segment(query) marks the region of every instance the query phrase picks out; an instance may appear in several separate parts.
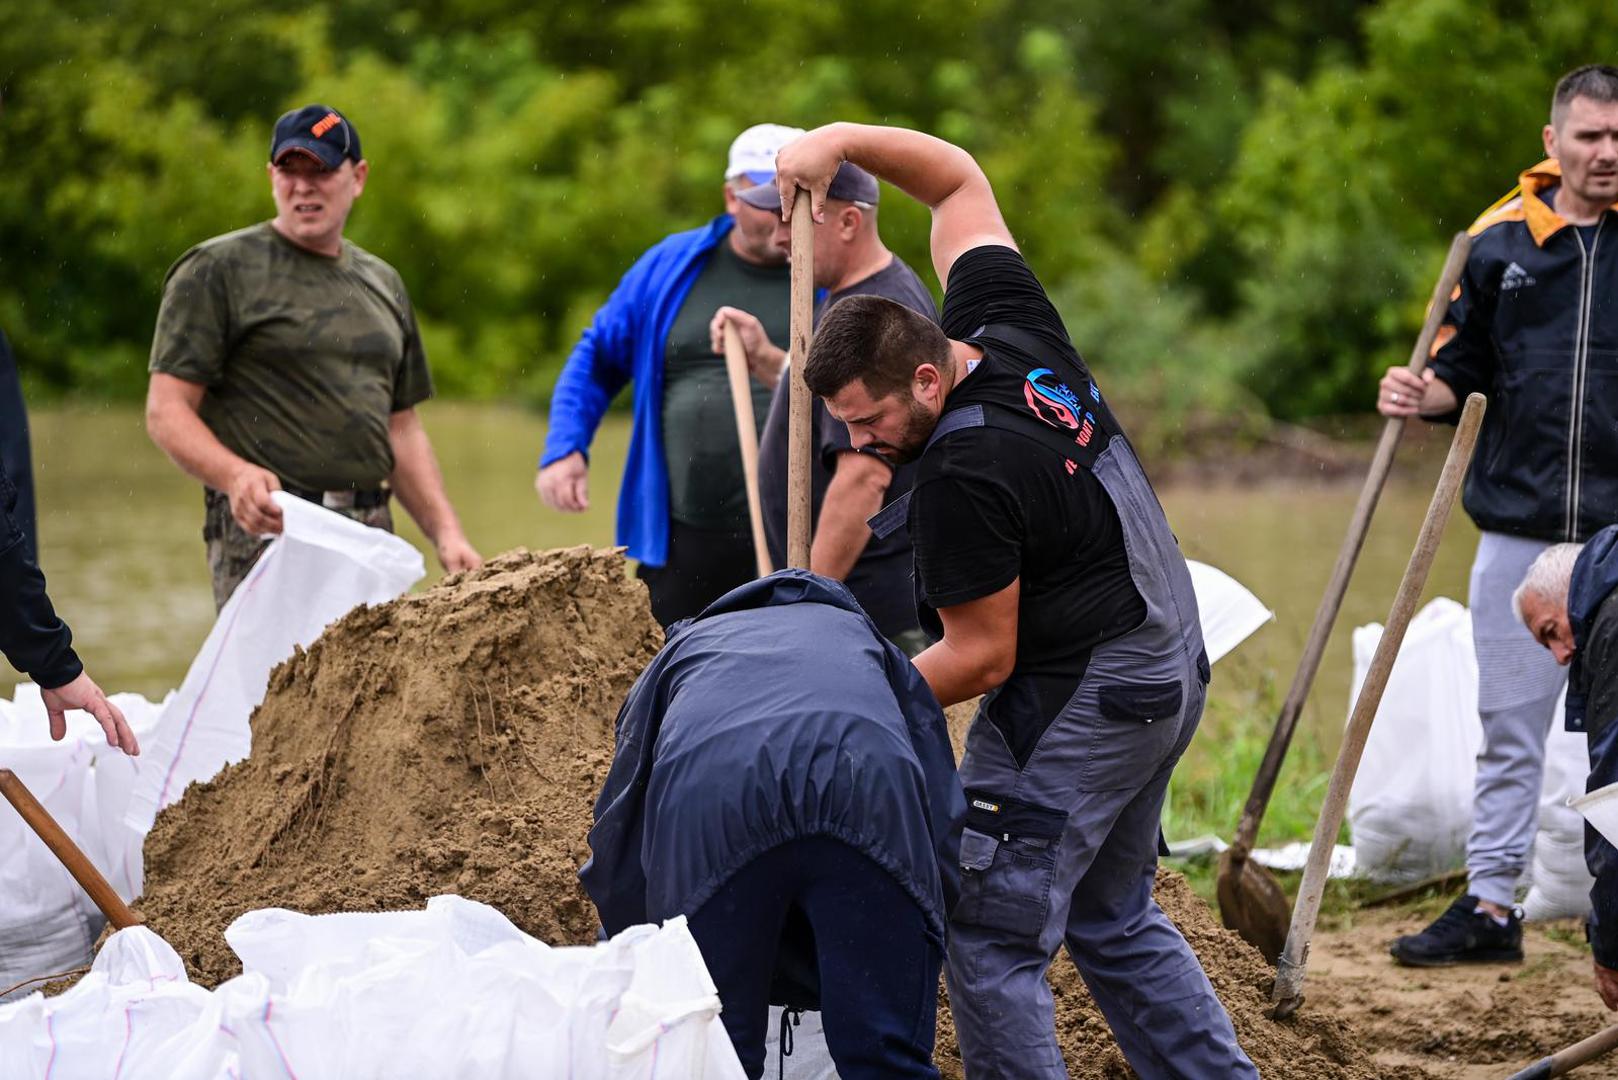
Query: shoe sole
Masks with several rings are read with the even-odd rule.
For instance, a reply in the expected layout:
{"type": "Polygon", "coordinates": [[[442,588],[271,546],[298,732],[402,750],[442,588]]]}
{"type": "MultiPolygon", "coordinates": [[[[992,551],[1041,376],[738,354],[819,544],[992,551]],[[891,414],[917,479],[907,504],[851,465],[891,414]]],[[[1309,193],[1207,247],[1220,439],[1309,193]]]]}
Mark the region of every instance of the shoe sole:
{"type": "Polygon", "coordinates": [[[1446,957],[1417,957],[1404,955],[1395,948],[1390,948],[1390,954],[1400,965],[1421,968],[1433,968],[1455,966],[1466,964],[1519,963],[1523,961],[1524,955],[1521,949],[1509,950],[1478,950],[1446,957]]]}

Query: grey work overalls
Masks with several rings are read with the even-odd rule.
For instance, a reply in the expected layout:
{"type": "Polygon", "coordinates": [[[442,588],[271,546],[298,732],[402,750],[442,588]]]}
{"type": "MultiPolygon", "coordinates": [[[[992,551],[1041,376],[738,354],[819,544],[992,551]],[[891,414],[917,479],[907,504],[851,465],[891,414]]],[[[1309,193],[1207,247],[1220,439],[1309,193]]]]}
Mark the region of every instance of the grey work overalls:
{"type": "MultiPolygon", "coordinates": [[[[1145,474],[1092,382],[1068,397],[1076,422],[1106,434],[1078,445],[1074,433],[995,405],[969,405],[945,412],[928,445],[962,429],[993,424],[1037,436],[1074,466],[1090,468],[1118,510],[1132,579],[1148,610],[1142,625],[1096,647],[1073,696],[1045,731],[1021,767],[981,708],[969,731],[960,771],[970,807],[961,846],[961,899],[950,916],[947,975],[950,1000],[968,1080],[1062,1078],[1068,1075],[1054,1034],[1053,1000],[1044,973],[1063,942],[1132,1066],[1142,1078],[1257,1077],[1193,951],[1152,898],[1161,812],[1172,769],[1190,742],[1201,716],[1209,673],[1189,570],[1145,474]]],[[[1020,331],[995,325],[968,340],[992,347],[999,339],[1038,356],[1051,350],[1020,331]]],[[[875,530],[905,513],[908,496],[871,521],[875,530]]]]}

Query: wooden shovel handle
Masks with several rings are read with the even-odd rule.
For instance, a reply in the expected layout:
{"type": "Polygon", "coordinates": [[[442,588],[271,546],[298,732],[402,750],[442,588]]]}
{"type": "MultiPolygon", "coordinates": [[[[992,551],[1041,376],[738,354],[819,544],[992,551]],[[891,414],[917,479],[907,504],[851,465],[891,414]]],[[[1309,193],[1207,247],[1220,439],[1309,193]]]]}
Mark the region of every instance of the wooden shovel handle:
{"type": "Polygon", "coordinates": [[[1331,855],[1345,812],[1350,789],[1389,675],[1414,612],[1471,457],[1486,406],[1483,394],[1469,395],[1437,486],[1345,732],[1321,811],[1295,904],[1287,941],[1278,962],[1277,977],[1271,999],[1278,1017],[1290,1016],[1300,1002],[1309,944],[1323,895],[1331,855]]]}
{"type": "Polygon", "coordinates": [[[1541,1059],[1528,1067],[1512,1075],[1508,1080],[1543,1080],[1564,1075],[1576,1068],[1610,1052],[1618,1046],[1618,1025],[1613,1025],[1579,1042],[1541,1059]]]}
{"type": "Polygon", "coordinates": [[[123,929],[140,924],[140,920],[127,906],[112,887],[20,779],[11,770],[0,768],[0,791],[45,844],[58,858],[116,929],[123,929]]]}
{"type": "MultiPolygon", "coordinates": [[[[1304,648],[1229,851],[1231,862],[1242,863],[1251,851],[1295,729],[1317,673],[1405,427],[1405,418],[1393,417],[1386,421],[1339,553],[1319,605],[1304,648]]],[[[1409,369],[1418,376],[1423,370],[1470,251],[1471,238],[1463,231],[1454,237],[1444,267],[1435,285],[1425,322],[1410,356],[1409,369]]]]}
{"type": "Polygon", "coordinates": [[[813,228],[810,193],[800,187],[796,192],[791,223],[790,370],[790,411],[788,477],[788,514],[787,553],[789,566],[799,568],[809,567],[811,503],[810,476],[812,401],[803,373],[811,342],[814,307],[813,228]]]}
{"type": "Polygon", "coordinates": [[[745,352],[736,326],[727,319],[723,329],[726,363],[741,454],[754,548],[757,574],[761,577],[773,572],[763,526],[758,477],[758,442],[750,379],[745,352]]]}

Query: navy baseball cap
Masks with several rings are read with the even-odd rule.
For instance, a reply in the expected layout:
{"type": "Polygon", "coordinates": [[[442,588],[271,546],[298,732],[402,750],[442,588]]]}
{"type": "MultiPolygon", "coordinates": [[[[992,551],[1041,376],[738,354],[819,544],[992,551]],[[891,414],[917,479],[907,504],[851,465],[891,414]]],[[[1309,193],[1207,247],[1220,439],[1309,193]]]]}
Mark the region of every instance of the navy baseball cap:
{"type": "MultiPolygon", "coordinates": [[[[879,200],[879,186],[877,180],[868,172],[851,162],[844,161],[839,167],[826,193],[826,198],[875,205],[879,200]]],[[[759,209],[780,212],[780,195],[773,178],[768,182],[737,192],[737,197],[749,205],[759,209]]]]}
{"type": "Polygon", "coordinates": [[[339,111],[320,104],[312,104],[283,114],[275,124],[269,157],[272,163],[280,162],[288,153],[300,153],[317,161],[327,170],[338,169],[345,159],[357,162],[362,160],[359,137],[352,125],[339,111]]]}

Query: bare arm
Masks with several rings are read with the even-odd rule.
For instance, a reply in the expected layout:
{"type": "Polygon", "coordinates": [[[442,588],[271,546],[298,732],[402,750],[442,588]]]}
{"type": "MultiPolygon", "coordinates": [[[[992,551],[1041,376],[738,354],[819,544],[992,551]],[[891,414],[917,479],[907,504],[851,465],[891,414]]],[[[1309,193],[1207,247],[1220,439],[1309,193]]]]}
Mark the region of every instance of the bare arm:
{"type": "Polygon", "coordinates": [[[947,706],[969,699],[1001,685],[1009,678],[1015,664],[1020,577],[1000,591],[980,599],[938,610],[944,629],[944,637],[917,656],[914,663],[942,705],[947,706]]]}
{"type": "Polygon", "coordinates": [[[949,269],[963,252],[987,244],[1017,247],[1000,213],[989,181],[976,161],[965,150],[932,136],[907,129],[835,122],[810,132],[781,149],[777,161],[777,182],[781,190],[783,218],[789,220],[797,186],[809,190],[815,221],[822,221],[825,194],[839,165],[846,159],[900,188],[932,211],[931,251],[938,277],[947,287],[949,269]]]}
{"type": "Polygon", "coordinates": [[[872,536],[866,520],[880,510],[892,478],[892,468],[873,455],[845,450],[837,455],[835,469],[827,489],[817,522],[810,555],[810,571],[829,577],[846,580],[872,536]]]}
{"type": "Polygon", "coordinates": [[[224,446],[200,418],[199,412],[207,387],[163,373],[151,374],[146,405],[146,425],[149,436],[184,472],[229,497],[232,513],[239,525],[252,536],[278,533],[282,530],[281,512],[269,495],[282,487],[275,473],[248,462],[224,446]]]}
{"type": "Polygon", "coordinates": [[[483,563],[481,557],[468,542],[445,491],[442,475],[429,439],[414,407],[392,413],[389,422],[389,437],[395,461],[390,482],[401,503],[434,545],[441,563],[447,572],[477,568],[483,563]]]}

